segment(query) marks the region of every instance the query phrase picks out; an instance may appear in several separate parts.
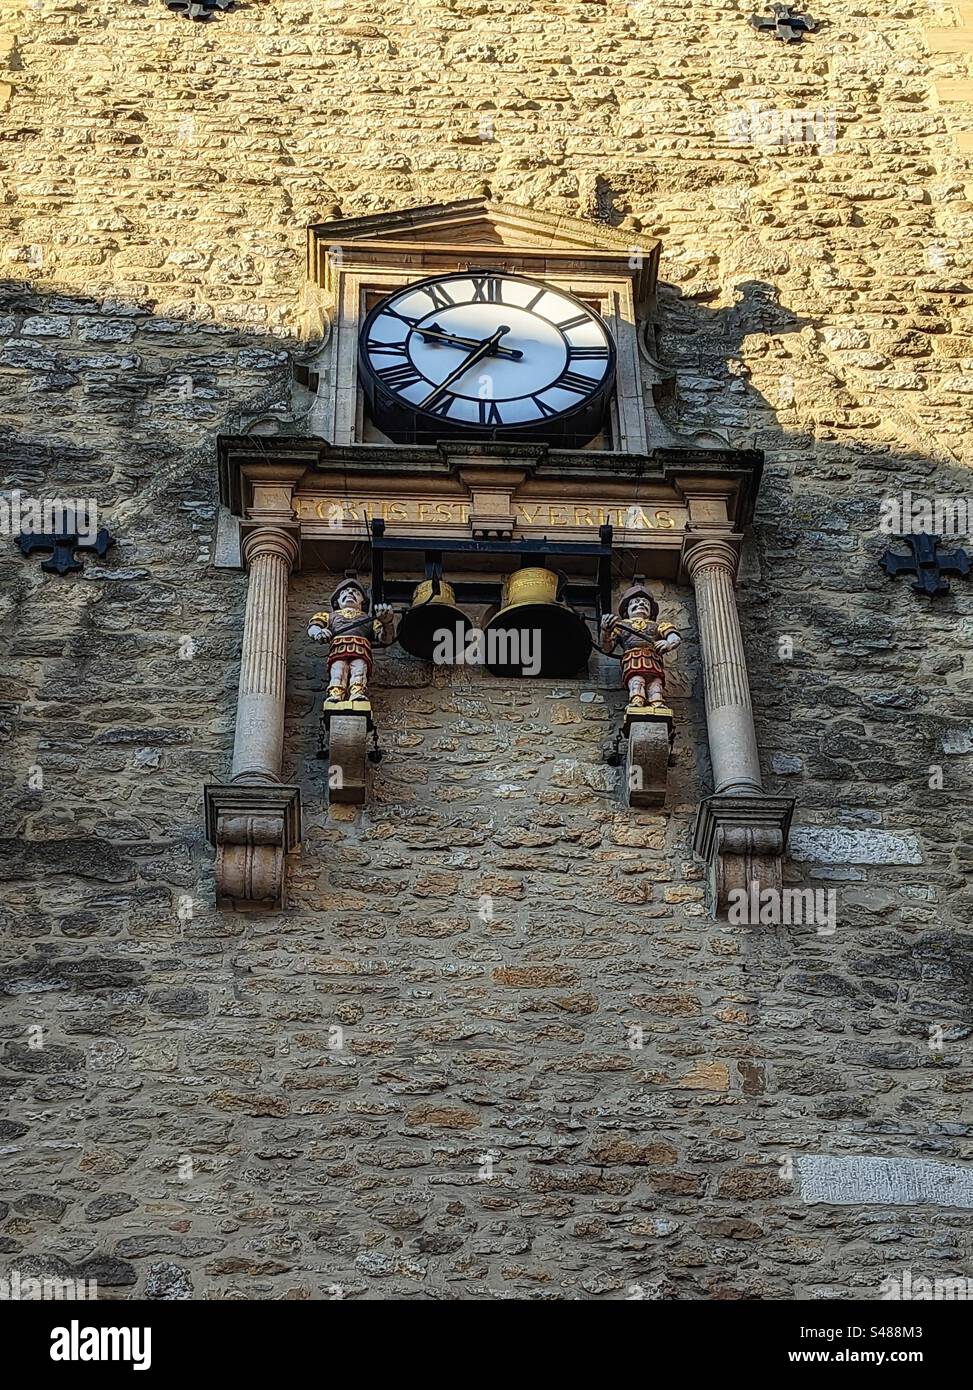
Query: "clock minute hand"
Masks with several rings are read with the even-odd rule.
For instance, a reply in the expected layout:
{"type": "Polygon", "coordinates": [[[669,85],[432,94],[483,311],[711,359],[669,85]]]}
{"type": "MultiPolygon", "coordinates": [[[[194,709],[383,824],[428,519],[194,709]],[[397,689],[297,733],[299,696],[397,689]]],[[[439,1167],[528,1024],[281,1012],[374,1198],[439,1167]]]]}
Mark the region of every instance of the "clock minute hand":
{"type": "MultiPolygon", "coordinates": [[[[450,333],[436,328],[422,328],[416,327],[415,331],[424,338],[464,347],[476,347],[480,340],[450,333]]],[[[524,354],[522,350],[503,347],[496,345],[490,354],[512,360],[521,360],[524,354]]]]}
{"type": "Polygon", "coordinates": [[[419,404],[419,409],[428,409],[438,401],[448,390],[451,385],[457,380],[472,366],[490,354],[498,344],[501,337],[512,330],[506,325],[500,325],[494,334],[478,343],[472,352],[425,398],[419,404]]]}
{"type": "MultiPolygon", "coordinates": [[[[420,327],[418,320],[390,308],[386,312],[406,324],[411,329],[425,339],[432,339],[458,346],[471,347],[479,346],[479,340],[446,332],[437,323],[426,327],[420,327]]],[[[514,360],[521,360],[524,354],[521,350],[496,346],[492,354],[514,360]]]]}

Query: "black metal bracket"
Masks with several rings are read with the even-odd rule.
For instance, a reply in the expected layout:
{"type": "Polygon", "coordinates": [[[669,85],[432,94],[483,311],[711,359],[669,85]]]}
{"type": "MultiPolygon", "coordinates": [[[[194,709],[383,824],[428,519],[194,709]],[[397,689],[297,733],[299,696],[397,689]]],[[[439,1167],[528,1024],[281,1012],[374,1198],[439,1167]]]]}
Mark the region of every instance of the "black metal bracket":
{"type": "MultiPolygon", "coordinates": [[[[443,579],[444,555],[503,555],[519,560],[520,567],[549,567],[548,560],[589,559],[597,562],[591,582],[578,581],[562,583],[558,591],[572,606],[593,610],[597,624],[603,615],[611,610],[613,529],[609,524],[599,528],[599,543],[550,541],[546,537],[527,540],[510,540],[475,538],[441,541],[401,535],[387,536],[385,520],[374,517],[371,522],[371,549],[372,561],[371,590],[373,603],[410,601],[417,580],[388,580],[385,575],[385,557],[388,552],[401,552],[422,555],[425,579],[443,579]]],[[[503,581],[465,581],[450,577],[449,581],[458,601],[477,604],[500,602],[503,581]]]]}
{"type": "Polygon", "coordinates": [[[749,22],[755,29],[771,33],[775,39],[788,43],[800,43],[805,33],[814,33],[819,27],[818,23],[807,13],[798,12],[793,6],[781,3],[773,3],[764,7],[772,14],[756,14],[750,17],[749,22]]]}
{"type": "Polygon", "coordinates": [[[172,12],[195,21],[209,21],[217,11],[223,12],[233,7],[235,0],[164,0],[166,7],[172,12]]]}
{"type": "Polygon", "coordinates": [[[938,551],[942,537],[919,531],[896,538],[909,547],[911,554],[903,557],[887,549],[879,561],[889,578],[905,572],[915,578],[911,586],[913,591],[931,596],[944,595],[951,591],[947,575],[969,576],[973,570],[973,557],[964,550],[938,551]]]}

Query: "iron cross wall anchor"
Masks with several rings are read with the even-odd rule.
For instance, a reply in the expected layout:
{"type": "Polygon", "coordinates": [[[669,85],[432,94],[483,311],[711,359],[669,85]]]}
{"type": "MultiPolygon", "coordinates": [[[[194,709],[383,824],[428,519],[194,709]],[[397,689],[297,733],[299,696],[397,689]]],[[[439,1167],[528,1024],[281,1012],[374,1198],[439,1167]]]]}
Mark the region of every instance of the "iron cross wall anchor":
{"type": "Polygon", "coordinates": [[[911,586],[913,591],[931,596],[943,595],[950,592],[949,582],[945,577],[946,573],[968,576],[971,572],[971,557],[962,549],[937,553],[941,537],[922,532],[909,534],[899,538],[910,547],[911,555],[901,556],[887,550],[878,562],[891,578],[903,573],[914,574],[916,579],[911,586]]]}
{"type": "Polygon", "coordinates": [[[795,11],[788,5],[775,3],[767,7],[773,14],[755,15],[750,17],[749,23],[759,31],[771,31],[775,39],[788,43],[800,42],[805,33],[814,32],[818,27],[817,22],[808,14],[795,11]]]}
{"type": "Polygon", "coordinates": [[[106,528],[100,528],[93,540],[81,540],[76,532],[65,532],[47,535],[30,533],[17,535],[16,542],[22,553],[27,557],[35,550],[52,550],[51,558],[42,562],[41,569],[45,572],[61,575],[84,570],[83,561],[76,557],[75,551],[93,551],[102,561],[116,542],[106,528]]]}
{"type": "Polygon", "coordinates": [[[216,11],[225,11],[233,6],[235,0],[163,0],[167,8],[172,12],[194,20],[201,21],[209,20],[216,11]]]}

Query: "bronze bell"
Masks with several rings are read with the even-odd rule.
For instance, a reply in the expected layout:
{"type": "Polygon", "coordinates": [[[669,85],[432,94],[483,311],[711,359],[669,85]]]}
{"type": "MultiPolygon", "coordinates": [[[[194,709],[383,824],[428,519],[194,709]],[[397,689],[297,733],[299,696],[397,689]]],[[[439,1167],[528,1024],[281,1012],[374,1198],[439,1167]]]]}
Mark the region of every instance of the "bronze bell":
{"type": "Polygon", "coordinates": [[[455,592],[443,578],[434,577],[420,582],[414,590],[411,605],[401,617],[398,630],[398,642],[408,653],[426,660],[432,660],[439,634],[448,632],[452,639],[447,650],[453,654],[453,664],[457,650],[465,647],[466,635],[475,625],[465,613],[455,605],[455,592]]]}
{"type": "Polygon", "coordinates": [[[586,622],[561,596],[566,580],[563,574],[541,567],[524,567],[510,574],[504,584],[501,608],[486,627],[486,665],[493,674],[508,676],[531,675],[545,677],[566,677],[575,675],[587,662],[592,646],[592,639],[586,622]]]}

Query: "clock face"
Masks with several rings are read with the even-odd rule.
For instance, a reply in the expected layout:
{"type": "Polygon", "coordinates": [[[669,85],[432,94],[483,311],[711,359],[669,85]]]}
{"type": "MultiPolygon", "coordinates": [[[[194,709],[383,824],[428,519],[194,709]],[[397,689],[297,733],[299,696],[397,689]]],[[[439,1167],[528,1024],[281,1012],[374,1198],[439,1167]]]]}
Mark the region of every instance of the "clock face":
{"type": "Polygon", "coordinates": [[[359,358],[362,382],[375,420],[391,438],[408,440],[466,435],[552,438],[572,443],[586,442],[602,427],[614,378],[615,347],[608,329],[596,311],[568,293],[516,274],[472,270],[429,279],[400,289],[371,309],[361,332],[359,358]]]}

